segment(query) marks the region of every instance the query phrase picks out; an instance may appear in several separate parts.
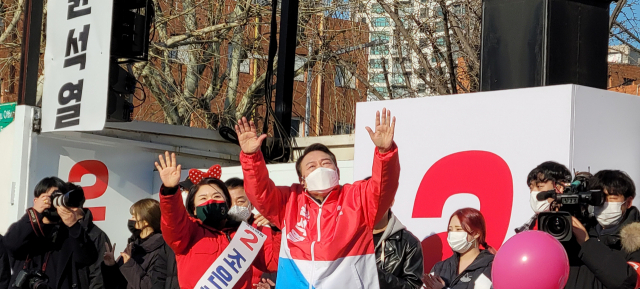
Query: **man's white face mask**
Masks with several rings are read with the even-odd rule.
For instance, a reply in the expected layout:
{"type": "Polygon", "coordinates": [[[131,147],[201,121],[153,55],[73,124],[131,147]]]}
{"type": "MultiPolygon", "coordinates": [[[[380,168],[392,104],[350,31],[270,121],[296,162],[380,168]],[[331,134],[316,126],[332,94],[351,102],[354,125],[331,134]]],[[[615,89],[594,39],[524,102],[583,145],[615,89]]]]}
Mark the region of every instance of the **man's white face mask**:
{"type": "Polygon", "coordinates": [[[328,168],[320,167],[311,172],[304,180],[306,184],[307,191],[317,192],[325,194],[329,193],[332,189],[339,185],[339,177],[337,171],[328,168]]]}
{"type": "Polygon", "coordinates": [[[239,206],[236,205],[231,207],[231,208],[228,212],[228,217],[235,221],[241,222],[243,221],[247,221],[251,216],[251,210],[249,207],[239,206]]]}
{"type": "Polygon", "coordinates": [[[539,213],[547,211],[549,211],[550,207],[550,204],[547,199],[542,200],[544,201],[538,201],[537,199],[537,195],[541,192],[537,191],[531,191],[530,196],[530,204],[532,209],[535,213],[539,213]]]}
{"type": "Polygon", "coordinates": [[[601,226],[606,227],[613,226],[619,224],[622,219],[623,215],[622,206],[627,202],[605,202],[602,206],[598,206],[594,207],[594,213],[598,222],[601,226]]]}

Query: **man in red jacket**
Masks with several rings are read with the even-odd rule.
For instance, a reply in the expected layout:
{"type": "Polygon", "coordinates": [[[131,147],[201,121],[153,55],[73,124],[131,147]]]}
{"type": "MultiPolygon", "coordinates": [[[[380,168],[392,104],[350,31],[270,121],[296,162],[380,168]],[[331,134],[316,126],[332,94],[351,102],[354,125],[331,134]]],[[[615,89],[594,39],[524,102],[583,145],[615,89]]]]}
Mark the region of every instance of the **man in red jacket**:
{"type": "Polygon", "coordinates": [[[301,183],[287,187],[278,187],[270,180],[267,168],[260,150],[261,144],[267,135],[257,136],[254,123],[243,118],[235,128],[242,150],[241,157],[246,193],[252,203],[266,218],[283,231],[276,288],[296,289],[301,288],[358,288],[379,289],[372,233],[373,227],[384,215],[391,205],[397,191],[400,168],[397,147],[393,141],[395,121],[390,112],[383,108],[382,114],[377,113],[375,131],[366,127],[376,148],[371,179],[339,186],[339,172],[335,156],[325,145],[317,144],[307,147],[296,163],[296,169],[301,183]]]}

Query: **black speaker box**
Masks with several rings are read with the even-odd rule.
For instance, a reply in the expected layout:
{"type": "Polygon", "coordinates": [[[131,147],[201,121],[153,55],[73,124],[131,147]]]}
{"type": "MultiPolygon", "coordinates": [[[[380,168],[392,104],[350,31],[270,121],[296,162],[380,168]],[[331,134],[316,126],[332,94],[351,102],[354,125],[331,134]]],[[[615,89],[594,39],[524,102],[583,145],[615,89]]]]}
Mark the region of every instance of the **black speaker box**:
{"type": "Polygon", "coordinates": [[[564,84],[576,84],[598,88],[607,89],[607,61],[609,30],[609,1],[582,0],[578,1],[560,0],[483,0],[483,9],[481,63],[480,83],[482,91],[509,89],[564,84]]]}

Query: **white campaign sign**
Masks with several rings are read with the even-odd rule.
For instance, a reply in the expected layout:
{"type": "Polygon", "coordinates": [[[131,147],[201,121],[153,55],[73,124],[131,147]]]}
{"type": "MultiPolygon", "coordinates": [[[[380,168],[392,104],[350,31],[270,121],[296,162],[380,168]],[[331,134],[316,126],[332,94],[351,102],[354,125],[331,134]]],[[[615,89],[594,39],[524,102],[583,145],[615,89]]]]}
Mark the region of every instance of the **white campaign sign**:
{"type": "Polygon", "coordinates": [[[49,0],[47,8],[47,39],[44,64],[44,79],[42,114],[42,132],[61,131],[92,131],[104,129],[107,106],[111,33],[113,1],[97,0],[49,0]]]}
{"type": "MultiPolygon", "coordinates": [[[[565,165],[571,170],[596,172],[603,169],[619,169],[627,172],[638,186],[640,182],[640,129],[640,97],[573,85],[557,86],[411,99],[357,103],[354,172],[354,181],[371,175],[374,147],[364,126],[374,126],[375,112],[386,106],[397,119],[395,134],[401,168],[398,190],[392,211],[412,233],[422,240],[425,269],[428,273],[434,264],[452,254],[446,240],[449,218],[455,210],[465,207],[480,209],[487,222],[487,244],[497,249],[522,225],[534,215],[529,203],[530,194],[526,181],[528,173],[543,161],[555,161],[565,165]]],[[[635,206],[640,203],[636,197],[635,206]]]]}
{"type": "Polygon", "coordinates": [[[266,240],[266,235],[244,222],[242,222],[233,239],[223,252],[209,268],[196,285],[194,289],[215,289],[232,288],[240,279],[245,272],[251,265],[266,240]]]}

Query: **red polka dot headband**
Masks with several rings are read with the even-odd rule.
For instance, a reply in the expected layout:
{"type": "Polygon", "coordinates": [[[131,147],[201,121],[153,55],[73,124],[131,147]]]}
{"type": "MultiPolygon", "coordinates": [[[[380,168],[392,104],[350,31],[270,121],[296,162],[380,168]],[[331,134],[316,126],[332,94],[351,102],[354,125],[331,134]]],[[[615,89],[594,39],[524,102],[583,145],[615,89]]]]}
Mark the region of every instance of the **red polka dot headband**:
{"type": "Polygon", "coordinates": [[[203,172],[197,169],[193,169],[189,170],[189,178],[195,186],[196,185],[203,179],[206,178],[213,178],[220,179],[221,177],[221,166],[219,165],[215,165],[211,167],[210,167],[208,171],[207,172],[203,172]]]}

